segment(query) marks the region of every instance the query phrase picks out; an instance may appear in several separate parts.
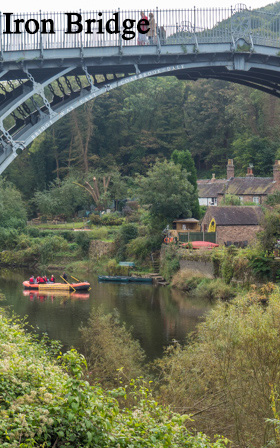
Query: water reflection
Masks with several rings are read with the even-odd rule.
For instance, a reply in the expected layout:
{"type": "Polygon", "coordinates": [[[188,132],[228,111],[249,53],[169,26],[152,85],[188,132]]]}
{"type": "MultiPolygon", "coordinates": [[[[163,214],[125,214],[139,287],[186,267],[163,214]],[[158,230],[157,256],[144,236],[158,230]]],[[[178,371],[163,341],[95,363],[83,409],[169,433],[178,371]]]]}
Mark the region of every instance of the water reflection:
{"type": "Polygon", "coordinates": [[[23,294],[25,297],[29,297],[30,301],[34,301],[35,299],[41,302],[43,302],[48,299],[49,299],[53,302],[56,297],[61,297],[65,298],[65,300],[69,299],[74,300],[88,300],[90,296],[88,293],[72,293],[68,291],[55,291],[55,293],[37,291],[23,290],[23,294]]]}
{"type": "Polygon", "coordinates": [[[89,293],[72,293],[60,291],[52,292],[23,291],[22,282],[30,276],[30,272],[3,270],[0,273],[0,288],[7,298],[6,305],[10,306],[19,316],[27,316],[30,325],[38,328],[38,332],[47,332],[50,337],[62,341],[66,349],[72,346],[79,348],[80,340],[79,327],[87,322],[90,312],[101,305],[105,312],[111,312],[116,308],[120,315],[120,319],[132,328],[133,336],[138,339],[150,359],[161,355],[165,346],[169,344],[173,339],[183,342],[187,334],[195,330],[196,325],[200,322],[203,316],[212,306],[208,301],[191,298],[187,298],[185,294],[162,287],[158,287],[148,284],[140,284],[98,283],[97,278],[88,276],[92,288],[89,293]]]}

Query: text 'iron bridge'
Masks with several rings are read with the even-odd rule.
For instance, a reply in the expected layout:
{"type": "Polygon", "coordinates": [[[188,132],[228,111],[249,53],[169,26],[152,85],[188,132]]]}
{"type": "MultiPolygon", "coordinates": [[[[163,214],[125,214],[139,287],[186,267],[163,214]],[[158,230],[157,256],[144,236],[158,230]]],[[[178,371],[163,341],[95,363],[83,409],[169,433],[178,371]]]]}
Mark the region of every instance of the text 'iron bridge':
{"type": "Polygon", "coordinates": [[[248,9],[245,5],[240,4],[231,8],[163,10],[125,11],[121,10],[105,11],[92,11],[14,14],[16,13],[0,13],[0,175],[20,152],[45,130],[71,111],[102,94],[131,82],[154,76],[175,76],[181,80],[215,79],[238,83],[280,97],[280,14],[271,13],[272,7],[255,10],[248,9]],[[149,20],[149,30],[141,25],[139,30],[140,19],[149,20]],[[71,34],[68,30],[71,23],[71,34]]]}

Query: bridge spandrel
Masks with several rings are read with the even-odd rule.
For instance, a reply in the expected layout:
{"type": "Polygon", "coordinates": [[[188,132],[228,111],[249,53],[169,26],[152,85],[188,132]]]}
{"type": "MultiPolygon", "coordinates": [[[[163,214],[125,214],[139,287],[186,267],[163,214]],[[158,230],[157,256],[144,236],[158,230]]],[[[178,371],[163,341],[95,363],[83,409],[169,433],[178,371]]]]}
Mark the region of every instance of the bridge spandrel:
{"type": "MultiPolygon", "coordinates": [[[[110,90],[147,77],[158,76],[176,76],[180,79],[193,80],[200,78],[218,79],[239,83],[280,97],[280,16],[249,9],[244,7],[216,9],[196,9],[164,11],[157,9],[153,11],[145,11],[147,16],[153,13],[156,26],[153,38],[140,41],[136,25],[140,17],[139,11],[118,11],[118,17],[114,11],[96,12],[81,12],[81,20],[84,22],[102,17],[102,24],[92,28],[92,33],[87,35],[84,26],[80,33],[72,35],[66,34],[66,17],[64,13],[38,14],[20,15],[25,20],[32,19],[41,25],[43,19],[51,19],[56,27],[54,34],[43,34],[40,25],[38,33],[30,35],[24,28],[21,34],[5,34],[5,14],[0,15],[0,174],[17,157],[18,153],[55,122],[79,106],[110,90]],[[119,33],[112,35],[106,34],[106,24],[113,16],[118,18],[119,33]],[[129,18],[135,21],[131,29],[134,33],[133,38],[128,40],[122,38],[124,31],[124,20],[129,18]]],[[[15,15],[9,19],[20,17],[15,15]]]]}

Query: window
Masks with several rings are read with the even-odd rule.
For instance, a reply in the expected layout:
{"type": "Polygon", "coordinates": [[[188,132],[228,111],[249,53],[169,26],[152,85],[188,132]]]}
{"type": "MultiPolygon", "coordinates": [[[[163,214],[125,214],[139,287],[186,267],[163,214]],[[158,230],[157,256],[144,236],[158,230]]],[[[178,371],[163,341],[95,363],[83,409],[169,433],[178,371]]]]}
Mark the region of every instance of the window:
{"type": "Polygon", "coordinates": [[[253,197],[253,201],[255,204],[259,204],[260,202],[260,201],[259,197],[253,197]]]}
{"type": "Polygon", "coordinates": [[[211,206],[217,205],[217,198],[216,197],[212,197],[210,200],[210,201],[209,205],[213,205],[211,206]]]}

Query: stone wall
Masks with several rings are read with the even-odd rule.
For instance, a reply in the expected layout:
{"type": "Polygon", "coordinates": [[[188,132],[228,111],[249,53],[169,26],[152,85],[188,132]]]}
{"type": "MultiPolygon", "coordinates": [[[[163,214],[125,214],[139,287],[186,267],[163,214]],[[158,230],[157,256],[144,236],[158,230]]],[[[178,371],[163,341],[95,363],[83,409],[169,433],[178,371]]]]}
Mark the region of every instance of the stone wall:
{"type": "Polygon", "coordinates": [[[89,257],[91,259],[97,259],[101,258],[105,256],[109,256],[113,255],[114,251],[114,243],[112,242],[105,242],[98,240],[94,240],[90,242],[89,257]]]}
{"type": "Polygon", "coordinates": [[[231,241],[232,243],[237,242],[246,241],[251,242],[256,238],[256,234],[261,230],[261,226],[254,225],[256,226],[217,226],[217,244],[222,245],[227,241],[231,241]]]}

